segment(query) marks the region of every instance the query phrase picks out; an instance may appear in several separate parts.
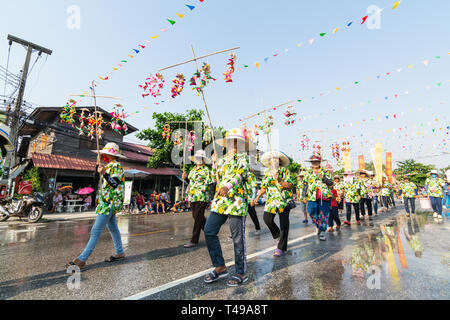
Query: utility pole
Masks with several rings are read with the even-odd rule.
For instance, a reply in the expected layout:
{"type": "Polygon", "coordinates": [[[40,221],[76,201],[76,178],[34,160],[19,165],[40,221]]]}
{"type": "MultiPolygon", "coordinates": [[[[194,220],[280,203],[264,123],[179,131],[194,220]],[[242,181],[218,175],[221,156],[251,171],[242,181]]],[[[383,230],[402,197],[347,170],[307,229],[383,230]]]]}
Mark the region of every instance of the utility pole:
{"type": "MultiPolygon", "coordinates": [[[[29,66],[33,50],[37,50],[40,57],[42,53],[49,55],[51,55],[53,51],[30,42],[11,35],[8,35],[7,39],[10,43],[14,42],[27,47],[27,53],[24,65],[17,99],[16,100],[16,104],[12,115],[10,124],[11,132],[11,139],[14,145],[14,149],[12,157],[9,164],[9,173],[14,165],[15,165],[18,143],[19,117],[21,110],[27,77],[28,77],[29,66]]],[[[8,187],[10,190],[12,180],[11,178],[8,178],[8,187]]]]}

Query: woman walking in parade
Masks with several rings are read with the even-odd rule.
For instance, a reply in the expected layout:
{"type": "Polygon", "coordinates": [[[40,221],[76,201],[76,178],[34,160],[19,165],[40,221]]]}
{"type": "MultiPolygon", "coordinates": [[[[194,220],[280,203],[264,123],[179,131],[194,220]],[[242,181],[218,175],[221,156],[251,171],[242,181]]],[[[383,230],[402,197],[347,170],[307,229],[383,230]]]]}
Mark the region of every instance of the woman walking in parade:
{"type": "Polygon", "coordinates": [[[334,189],[336,189],[338,195],[339,201],[337,201],[338,214],[340,214],[343,212],[344,202],[344,184],[341,180],[341,177],[337,175],[336,174],[333,178],[334,184],[334,189]]]}
{"type": "Polygon", "coordinates": [[[230,228],[233,239],[235,258],[235,264],[236,274],[226,284],[233,287],[238,286],[248,281],[247,272],[245,235],[245,219],[248,212],[247,193],[246,189],[249,169],[249,164],[248,155],[243,151],[245,144],[245,139],[243,130],[239,128],[228,131],[226,139],[217,142],[227,147],[227,154],[219,160],[216,167],[213,166],[213,177],[218,177],[216,189],[216,195],[213,200],[211,206],[211,212],[207,220],[204,231],[209,254],[215,269],[204,278],[204,282],[209,283],[215,282],[229,275],[225,264],[218,234],[223,224],[229,219],[230,228]]]}
{"type": "Polygon", "coordinates": [[[100,152],[103,156],[103,160],[107,166],[98,166],[98,172],[102,177],[102,186],[96,211],[97,216],[94,224],[91,230],[91,235],[88,243],[81,255],[76,259],[66,265],[66,268],[73,266],[77,266],[81,269],[85,267],[87,260],[93,251],[98,242],[103,229],[106,225],[112,237],[116,253],[117,254],[108,258],[104,262],[115,262],[113,261],[124,259],[125,255],[123,250],[120,232],[117,225],[116,218],[116,214],[121,211],[123,206],[125,177],[123,168],[117,159],[126,157],[121,155],[118,145],[114,143],[108,143],[100,152]]]}
{"type": "Polygon", "coordinates": [[[364,170],[359,170],[361,184],[360,185],[360,198],[361,196],[360,203],[361,219],[365,220],[365,207],[367,207],[369,217],[369,221],[372,221],[372,217],[373,213],[372,208],[372,181],[369,177],[368,175],[368,171],[364,170]]]}
{"type": "Polygon", "coordinates": [[[383,175],[382,179],[381,192],[381,200],[383,207],[383,212],[385,212],[389,210],[390,206],[390,197],[392,186],[390,182],[388,180],[386,175],[383,175]]]}
{"type": "Polygon", "coordinates": [[[346,209],[346,221],[343,223],[348,226],[351,226],[351,216],[352,206],[355,212],[356,222],[358,226],[361,224],[360,219],[360,207],[359,205],[361,197],[360,195],[361,185],[361,181],[355,178],[352,171],[345,171],[344,174],[344,193],[346,209]]]}
{"type": "Polygon", "coordinates": [[[262,164],[267,168],[262,182],[261,189],[256,198],[252,204],[257,202],[262,195],[267,194],[267,199],[264,211],[264,221],[268,227],[274,239],[277,239],[277,248],[273,255],[279,257],[285,254],[287,250],[287,246],[289,229],[289,215],[293,201],[293,194],[292,190],[295,182],[288,169],[290,162],[289,158],[284,153],[277,151],[265,153],[261,159],[262,164]],[[274,221],[276,214],[279,214],[280,227],[277,226],[274,221]]]}
{"type": "Polygon", "coordinates": [[[417,186],[412,182],[410,180],[408,176],[404,176],[403,183],[400,184],[400,195],[403,195],[403,200],[407,214],[408,218],[409,217],[411,213],[415,215],[415,199],[417,195],[417,186]]]}
{"type": "Polygon", "coordinates": [[[438,219],[438,220],[442,220],[442,202],[444,194],[444,188],[445,184],[444,180],[438,177],[438,171],[433,169],[430,173],[430,177],[426,179],[425,185],[428,197],[429,197],[434,213],[434,217],[438,219]]]}
{"type": "Polygon", "coordinates": [[[297,198],[299,202],[300,200],[301,209],[304,215],[304,219],[305,218],[301,223],[308,224],[308,220],[307,201],[306,204],[303,200],[304,196],[303,195],[303,183],[305,175],[306,174],[305,171],[301,171],[298,177],[297,190],[297,198]]]}
{"type": "Polygon", "coordinates": [[[325,233],[327,229],[327,222],[329,215],[332,195],[331,190],[333,183],[330,172],[326,169],[321,167],[321,163],[323,160],[320,154],[314,155],[307,161],[311,163],[312,167],[306,174],[303,184],[303,200],[306,204],[308,200],[308,211],[313,222],[316,226],[319,238],[322,242],[326,240],[325,233]]]}
{"type": "Polygon", "coordinates": [[[258,184],[257,183],[255,174],[250,170],[248,175],[247,184],[248,202],[249,204],[248,209],[248,213],[255,226],[255,234],[259,236],[261,228],[257,214],[256,209],[257,201],[252,201],[256,198],[257,194],[257,188],[258,184]]]}
{"type": "Polygon", "coordinates": [[[192,240],[187,244],[183,246],[186,248],[191,248],[198,245],[201,231],[203,230],[206,222],[205,211],[209,203],[209,186],[212,182],[212,173],[208,166],[205,165],[206,154],[204,150],[198,150],[195,154],[194,159],[196,166],[192,168],[188,175],[183,172],[183,179],[187,179],[189,184],[188,199],[194,221],[192,240]]]}

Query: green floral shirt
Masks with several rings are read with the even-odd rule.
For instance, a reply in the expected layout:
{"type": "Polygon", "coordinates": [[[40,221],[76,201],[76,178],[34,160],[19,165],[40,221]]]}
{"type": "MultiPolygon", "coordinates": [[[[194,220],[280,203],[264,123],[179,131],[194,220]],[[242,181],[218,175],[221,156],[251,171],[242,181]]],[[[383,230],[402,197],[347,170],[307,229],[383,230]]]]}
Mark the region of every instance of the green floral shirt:
{"type": "Polygon", "coordinates": [[[257,187],[258,186],[256,176],[251,172],[249,172],[248,175],[247,181],[247,185],[246,190],[247,188],[247,192],[248,198],[247,196],[248,202],[249,202],[256,197],[256,194],[254,193],[254,189],[255,191],[257,187]]]}
{"type": "Polygon", "coordinates": [[[360,194],[361,186],[362,184],[360,179],[354,179],[353,183],[345,182],[344,183],[344,192],[345,202],[348,203],[359,203],[359,201],[358,197],[360,194]]]}
{"type": "Polygon", "coordinates": [[[188,176],[189,182],[188,202],[209,202],[209,186],[212,182],[212,176],[211,171],[205,164],[200,167],[196,167],[192,168],[188,176]]]}
{"type": "Polygon", "coordinates": [[[410,182],[406,183],[402,183],[400,184],[400,188],[402,191],[402,192],[406,198],[415,198],[416,196],[416,191],[417,187],[413,182],[410,182]]]}
{"type": "MultiPolygon", "coordinates": [[[[266,169],[264,177],[262,183],[261,187],[266,190],[267,199],[264,211],[275,214],[278,212],[280,213],[284,212],[288,202],[293,199],[293,194],[292,189],[288,190],[282,188],[281,184],[272,176],[270,169],[266,169]]],[[[280,178],[284,181],[293,185],[295,185],[295,180],[288,169],[281,167],[277,171],[280,178]]]]}
{"type": "Polygon", "coordinates": [[[342,182],[338,182],[340,183],[334,184],[334,188],[335,188],[338,194],[338,196],[339,194],[342,198],[344,194],[344,183],[342,182]]]}
{"type": "Polygon", "coordinates": [[[363,180],[364,179],[359,179],[360,181],[360,188],[361,186],[360,192],[361,198],[369,199],[372,198],[373,194],[372,193],[372,180],[368,178],[369,179],[363,180]]]}
{"type": "Polygon", "coordinates": [[[119,182],[116,188],[112,187],[106,180],[103,176],[102,189],[99,196],[98,203],[96,210],[96,214],[109,215],[111,212],[113,215],[122,210],[123,206],[124,196],[124,190],[125,178],[124,171],[122,165],[117,161],[115,160],[108,163],[105,168],[105,175],[109,175],[110,179],[116,178],[119,182]]]}
{"type": "Polygon", "coordinates": [[[428,186],[428,196],[430,197],[434,197],[443,198],[443,188],[445,184],[444,180],[440,178],[432,179],[434,178],[428,178],[425,183],[426,186],[428,186]]]}
{"type": "Polygon", "coordinates": [[[390,192],[392,188],[392,186],[390,182],[386,181],[387,182],[384,182],[382,187],[381,190],[381,196],[390,196],[390,192]]]}
{"type": "Polygon", "coordinates": [[[219,214],[235,216],[247,216],[248,205],[247,196],[248,198],[247,183],[249,168],[249,162],[247,154],[241,154],[239,155],[234,155],[230,160],[225,156],[218,161],[217,168],[213,168],[213,176],[215,177],[217,172],[219,180],[216,187],[216,191],[217,191],[224,187],[230,187],[227,196],[223,197],[217,194],[213,200],[211,206],[211,211],[219,214]]]}
{"type": "Polygon", "coordinates": [[[324,168],[320,168],[316,175],[312,169],[308,170],[303,181],[303,183],[307,185],[307,194],[302,196],[307,197],[307,201],[316,201],[316,193],[318,189],[320,190],[324,199],[331,199],[332,195],[331,192],[331,188],[327,186],[319,176],[321,172],[324,177],[330,180],[332,179],[329,171],[324,168]]]}

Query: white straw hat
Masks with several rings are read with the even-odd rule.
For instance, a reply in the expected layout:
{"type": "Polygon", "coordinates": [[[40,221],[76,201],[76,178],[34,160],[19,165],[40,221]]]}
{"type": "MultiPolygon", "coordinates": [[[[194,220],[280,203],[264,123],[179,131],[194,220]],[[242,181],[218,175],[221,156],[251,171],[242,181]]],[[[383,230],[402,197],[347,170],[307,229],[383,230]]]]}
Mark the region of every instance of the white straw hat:
{"type": "MultiPolygon", "coordinates": [[[[98,152],[101,154],[113,156],[119,158],[126,159],[126,157],[121,154],[119,147],[116,143],[110,142],[111,143],[107,143],[103,149],[98,152]]],[[[91,151],[97,153],[96,149],[91,151]]]]}

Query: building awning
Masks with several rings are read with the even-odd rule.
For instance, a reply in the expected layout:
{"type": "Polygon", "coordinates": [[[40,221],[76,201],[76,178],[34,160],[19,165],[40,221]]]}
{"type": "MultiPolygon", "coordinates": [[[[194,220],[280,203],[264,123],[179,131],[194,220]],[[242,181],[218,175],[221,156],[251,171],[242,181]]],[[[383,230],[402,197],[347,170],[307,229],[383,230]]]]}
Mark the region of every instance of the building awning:
{"type": "Polygon", "coordinates": [[[28,160],[27,160],[16,166],[12,169],[9,177],[12,179],[14,179],[18,176],[22,174],[25,169],[28,165],[30,161],[28,160]]]}

